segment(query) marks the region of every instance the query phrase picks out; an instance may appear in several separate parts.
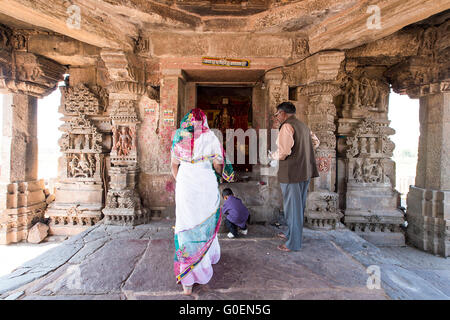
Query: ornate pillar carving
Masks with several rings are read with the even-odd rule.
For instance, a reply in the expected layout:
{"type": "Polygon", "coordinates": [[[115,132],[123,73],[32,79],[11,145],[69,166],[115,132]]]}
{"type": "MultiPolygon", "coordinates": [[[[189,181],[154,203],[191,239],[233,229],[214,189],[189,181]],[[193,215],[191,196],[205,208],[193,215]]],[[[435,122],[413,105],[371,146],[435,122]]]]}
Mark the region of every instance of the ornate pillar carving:
{"type": "Polygon", "coordinates": [[[139,129],[139,121],[137,113],[137,109],[141,96],[148,93],[148,89],[144,86],[133,82],[116,82],[109,85],[110,99],[110,115],[112,130],[112,148],[110,154],[110,161],[111,165],[109,171],[110,183],[106,199],[106,205],[102,212],[105,216],[105,224],[122,225],[136,225],[149,222],[149,213],[147,209],[143,207],[137,188],[139,174],[137,133],[139,129]]]}
{"type": "Polygon", "coordinates": [[[6,27],[0,25],[0,92],[5,93],[3,106],[2,159],[2,166],[0,182],[0,244],[5,244],[27,240],[28,231],[34,218],[43,217],[46,206],[43,180],[37,180],[37,99],[49,93],[55,88],[65,72],[66,68],[53,61],[26,51],[26,37],[6,27]]]}
{"type": "Polygon", "coordinates": [[[450,22],[446,21],[442,25],[425,28],[418,33],[419,44],[418,55],[394,66],[385,73],[392,83],[394,91],[407,94],[412,98],[420,98],[420,132],[415,185],[410,187],[407,197],[407,241],[420,249],[444,256],[450,256],[450,152],[450,95],[450,59],[448,59],[450,51],[450,42],[448,38],[448,30],[450,22]]]}
{"type": "MultiPolygon", "coordinates": [[[[108,86],[109,94],[109,115],[111,123],[112,139],[112,145],[110,153],[110,167],[108,172],[110,180],[107,194],[105,207],[102,211],[105,216],[105,224],[122,225],[136,225],[149,222],[149,210],[142,205],[141,199],[138,189],[138,183],[140,171],[139,158],[139,143],[138,138],[140,129],[139,108],[142,97],[146,96],[151,99],[159,100],[159,95],[152,87],[146,84],[146,67],[142,59],[136,55],[115,50],[102,49],[101,55],[109,74],[112,83],[108,86]]],[[[140,52],[138,44],[136,48],[136,53],[140,52]]]]}
{"type": "MultiPolygon", "coordinates": [[[[46,214],[50,219],[50,233],[56,235],[70,235],[78,233],[100,221],[104,198],[105,155],[107,150],[105,142],[109,128],[106,124],[106,112],[108,96],[105,88],[88,83],[78,82],[74,74],[72,81],[75,85],[61,88],[62,96],[59,111],[64,115],[62,119],[66,122],[59,128],[63,133],[59,141],[60,149],[63,155],[60,161],[58,182],[55,186],[55,201],[49,205],[46,214]]],[[[85,74],[93,70],[84,70],[85,74]]]]}
{"type": "Polygon", "coordinates": [[[298,92],[299,94],[307,97],[308,105],[306,113],[307,122],[310,128],[316,135],[320,141],[320,145],[315,151],[316,160],[319,173],[319,178],[312,179],[309,190],[305,220],[307,226],[316,229],[334,229],[339,227],[341,215],[338,209],[338,196],[335,190],[336,162],[336,141],[335,132],[336,128],[334,123],[336,115],[336,109],[333,102],[333,98],[340,93],[340,89],[336,84],[328,82],[323,82],[299,87],[298,92]]]}
{"type": "Polygon", "coordinates": [[[398,192],[394,189],[395,183],[395,165],[391,159],[395,145],[388,137],[396,132],[388,126],[390,122],[387,118],[389,86],[383,75],[385,68],[372,66],[360,67],[353,65],[348,60],[346,72],[341,78],[343,94],[340,98],[340,117],[338,123],[338,181],[338,191],[344,198],[340,205],[344,210],[344,223],[348,228],[374,244],[385,245],[404,245],[405,241],[404,235],[400,227],[404,221],[403,212],[398,209],[398,192]]]}
{"type": "Polygon", "coordinates": [[[338,209],[338,196],[335,191],[336,149],[335,125],[336,109],[333,101],[335,96],[340,93],[340,89],[335,82],[341,63],[345,55],[341,52],[329,52],[315,55],[305,60],[304,65],[304,73],[301,78],[304,85],[297,87],[297,95],[305,97],[307,105],[306,112],[306,121],[311,130],[314,132],[320,141],[320,145],[316,151],[316,160],[319,172],[319,178],[312,179],[309,190],[305,214],[305,223],[309,228],[328,230],[340,227],[340,219],[341,215],[338,209]]]}

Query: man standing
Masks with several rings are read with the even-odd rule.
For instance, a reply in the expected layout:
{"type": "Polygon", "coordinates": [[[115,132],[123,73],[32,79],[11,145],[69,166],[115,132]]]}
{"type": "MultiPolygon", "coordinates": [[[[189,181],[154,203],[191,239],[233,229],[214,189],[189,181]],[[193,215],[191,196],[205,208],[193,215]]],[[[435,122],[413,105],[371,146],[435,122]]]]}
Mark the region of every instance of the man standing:
{"type": "Polygon", "coordinates": [[[280,129],[277,141],[278,150],[269,157],[275,160],[279,160],[278,180],[279,180],[283,196],[284,215],[286,219],[288,226],[287,232],[278,234],[277,236],[287,241],[286,243],[278,246],[278,249],[288,252],[300,250],[302,243],[302,237],[304,214],[308,188],[311,178],[319,176],[315,158],[314,149],[318,147],[319,142],[317,138],[307,126],[295,117],[296,109],[292,103],[288,102],[284,102],[277,106],[277,111],[274,116],[276,121],[280,123],[280,129]]]}

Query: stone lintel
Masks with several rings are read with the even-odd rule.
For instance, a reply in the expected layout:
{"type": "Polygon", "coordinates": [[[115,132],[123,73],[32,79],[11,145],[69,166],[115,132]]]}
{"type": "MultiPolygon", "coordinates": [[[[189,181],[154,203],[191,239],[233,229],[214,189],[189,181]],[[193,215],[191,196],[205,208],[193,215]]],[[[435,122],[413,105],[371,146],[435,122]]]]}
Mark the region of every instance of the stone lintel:
{"type": "Polygon", "coordinates": [[[162,69],[161,72],[162,77],[166,79],[169,78],[178,78],[185,82],[187,81],[187,76],[184,70],[180,69],[162,69]]]}
{"type": "Polygon", "coordinates": [[[341,63],[345,57],[345,53],[340,51],[332,51],[328,52],[323,52],[313,55],[305,60],[306,76],[305,80],[307,85],[315,82],[332,81],[336,80],[341,63]]]}

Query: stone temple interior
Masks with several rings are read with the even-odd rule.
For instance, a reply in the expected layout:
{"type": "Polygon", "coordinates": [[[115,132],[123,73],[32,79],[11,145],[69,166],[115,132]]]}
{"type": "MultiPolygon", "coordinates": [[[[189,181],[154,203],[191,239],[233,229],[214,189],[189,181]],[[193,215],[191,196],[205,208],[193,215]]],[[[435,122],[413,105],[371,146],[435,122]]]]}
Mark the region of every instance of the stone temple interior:
{"type": "Polygon", "coordinates": [[[264,156],[252,161],[252,139],[265,142],[269,148],[273,145],[272,128],[277,128],[272,116],[279,102],[290,101],[295,104],[298,118],[307,124],[321,141],[315,155],[320,174],[310,185],[305,216],[305,224],[312,229],[330,230],[346,227],[374,244],[398,246],[407,242],[423,250],[444,256],[450,254],[450,2],[443,0],[336,1],[320,0],[153,0],[80,0],[76,1],[0,0],[0,91],[3,95],[3,125],[0,185],[0,244],[24,241],[36,218],[48,218],[52,235],[74,235],[95,224],[134,225],[152,223],[153,218],[174,216],[174,181],[170,172],[171,135],[184,115],[197,106],[206,112],[211,127],[219,130],[236,129],[257,133],[234,145],[246,158],[245,164],[236,164],[237,180],[231,186],[250,208],[254,222],[269,223],[275,220],[283,207],[277,175],[272,174],[264,156]],[[395,189],[395,164],[392,158],[395,145],[389,137],[396,132],[390,127],[388,98],[392,91],[420,100],[420,133],[416,179],[409,189],[406,214],[399,209],[399,193],[395,189]],[[61,89],[60,113],[63,121],[59,143],[62,154],[58,164],[58,180],[54,190],[45,190],[44,181],[37,178],[37,100],[61,89]]]}

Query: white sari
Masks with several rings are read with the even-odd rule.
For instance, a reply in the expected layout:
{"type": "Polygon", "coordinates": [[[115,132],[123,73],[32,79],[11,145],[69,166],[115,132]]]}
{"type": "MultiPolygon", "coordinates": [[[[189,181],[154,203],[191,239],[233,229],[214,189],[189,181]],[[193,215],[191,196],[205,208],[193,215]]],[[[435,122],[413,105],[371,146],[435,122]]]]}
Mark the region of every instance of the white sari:
{"type": "Polygon", "coordinates": [[[194,283],[205,284],[209,282],[213,274],[212,264],[216,264],[220,258],[220,248],[217,236],[217,221],[220,203],[220,194],[217,180],[212,163],[213,159],[222,160],[222,151],[220,142],[211,130],[200,135],[195,141],[193,156],[191,162],[176,158],[172,155],[172,161],[180,164],[176,180],[175,196],[176,206],[175,240],[179,245],[177,252],[179,262],[174,264],[179,273],[186,271],[180,276],[176,279],[184,285],[193,285],[194,283]],[[211,235],[208,244],[209,248],[200,259],[195,257],[195,264],[189,257],[194,256],[199,247],[189,250],[190,242],[205,242],[211,235]]]}

